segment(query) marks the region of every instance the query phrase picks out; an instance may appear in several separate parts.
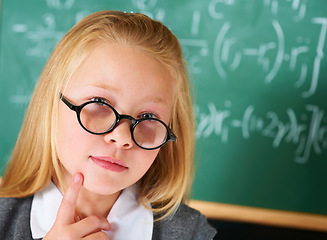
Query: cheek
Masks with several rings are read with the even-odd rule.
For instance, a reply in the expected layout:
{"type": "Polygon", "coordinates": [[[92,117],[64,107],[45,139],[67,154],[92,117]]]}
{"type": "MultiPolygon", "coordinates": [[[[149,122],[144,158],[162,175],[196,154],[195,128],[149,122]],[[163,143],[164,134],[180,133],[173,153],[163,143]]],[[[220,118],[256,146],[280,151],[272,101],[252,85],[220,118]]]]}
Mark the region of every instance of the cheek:
{"type": "Polygon", "coordinates": [[[83,146],[84,145],[83,138],[84,133],[82,128],[79,125],[75,115],[74,117],[69,111],[61,110],[59,115],[57,132],[56,133],[56,143],[57,153],[60,161],[66,169],[72,168],[75,163],[81,158],[83,146]]]}
{"type": "Polygon", "coordinates": [[[144,150],[142,151],[147,151],[143,153],[142,156],[138,157],[138,159],[139,160],[135,161],[136,168],[140,171],[140,179],[145,174],[152,165],[156,158],[158,154],[159,150],[152,150],[150,151],[144,150]]]}

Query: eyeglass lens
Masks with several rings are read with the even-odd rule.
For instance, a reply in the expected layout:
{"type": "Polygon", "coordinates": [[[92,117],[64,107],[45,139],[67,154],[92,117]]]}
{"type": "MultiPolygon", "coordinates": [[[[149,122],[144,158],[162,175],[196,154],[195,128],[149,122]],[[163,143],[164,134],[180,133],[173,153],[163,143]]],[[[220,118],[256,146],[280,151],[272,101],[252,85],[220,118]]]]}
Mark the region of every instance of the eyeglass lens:
{"type": "MultiPolygon", "coordinates": [[[[80,120],[83,126],[88,130],[94,133],[100,134],[105,132],[111,129],[116,122],[116,115],[113,109],[111,109],[108,105],[100,103],[94,103],[94,102],[85,105],[81,110],[80,115],[80,120]]],[[[166,140],[167,136],[167,130],[165,126],[159,121],[151,119],[146,119],[139,122],[135,127],[133,133],[134,141],[140,146],[146,148],[154,148],[159,146],[166,140]]]]}

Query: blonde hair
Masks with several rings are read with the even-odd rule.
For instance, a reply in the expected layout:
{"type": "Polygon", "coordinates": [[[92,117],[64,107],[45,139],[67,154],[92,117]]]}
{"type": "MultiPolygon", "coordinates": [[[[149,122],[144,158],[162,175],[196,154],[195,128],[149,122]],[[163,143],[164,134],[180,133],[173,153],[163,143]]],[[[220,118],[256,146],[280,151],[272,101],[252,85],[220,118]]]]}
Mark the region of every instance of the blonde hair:
{"type": "Polygon", "coordinates": [[[176,90],[170,126],[173,131],[177,136],[177,142],[170,142],[160,149],[157,158],[148,171],[138,182],[140,191],[140,200],[145,206],[148,202],[153,206],[152,210],[163,218],[168,216],[176,210],[179,204],[188,198],[193,177],[194,125],[190,92],[185,65],[180,45],[177,39],[168,28],[161,23],[153,20],[142,14],[127,13],[112,11],[101,11],[89,15],[74,26],[63,38],[58,44],[51,55],[40,77],[31,100],[18,138],[6,171],[1,182],[0,197],[25,197],[31,195],[44,188],[50,182],[52,177],[56,177],[62,184],[62,167],[58,159],[55,146],[55,135],[57,126],[59,99],[59,94],[63,89],[74,72],[99,42],[110,42],[128,45],[136,48],[143,52],[152,56],[161,62],[171,73],[176,83],[176,90]]]}

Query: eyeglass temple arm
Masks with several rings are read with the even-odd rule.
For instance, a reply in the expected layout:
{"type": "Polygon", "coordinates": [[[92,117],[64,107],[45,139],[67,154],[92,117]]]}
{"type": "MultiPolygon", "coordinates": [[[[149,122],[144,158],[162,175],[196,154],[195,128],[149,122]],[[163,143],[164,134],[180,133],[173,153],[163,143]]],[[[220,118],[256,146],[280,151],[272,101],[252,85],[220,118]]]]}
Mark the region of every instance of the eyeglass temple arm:
{"type": "Polygon", "coordinates": [[[69,102],[62,94],[61,92],[60,94],[60,98],[70,109],[75,110],[75,108],[76,106],[69,102]]]}
{"type": "Polygon", "coordinates": [[[168,140],[172,141],[176,141],[177,138],[175,134],[169,129],[169,131],[170,139],[168,140]]]}

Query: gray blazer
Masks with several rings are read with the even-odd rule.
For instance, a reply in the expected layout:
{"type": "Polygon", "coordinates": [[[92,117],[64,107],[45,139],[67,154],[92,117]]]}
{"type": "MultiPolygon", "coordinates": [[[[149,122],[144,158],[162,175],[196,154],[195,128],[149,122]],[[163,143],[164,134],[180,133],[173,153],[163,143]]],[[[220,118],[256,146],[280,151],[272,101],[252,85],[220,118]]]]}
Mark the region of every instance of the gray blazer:
{"type": "MultiPolygon", "coordinates": [[[[175,215],[169,219],[154,223],[153,235],[152,240],[207,240],[211,239],[215,236],[216,232],[208,223],[205,217],[195,210],[183,204],[178,209],[175,215]]],[[[25,198],[0,198],[0,240],[33,240],[30,228],[30,213],[33,196],[25,198]]]]}

